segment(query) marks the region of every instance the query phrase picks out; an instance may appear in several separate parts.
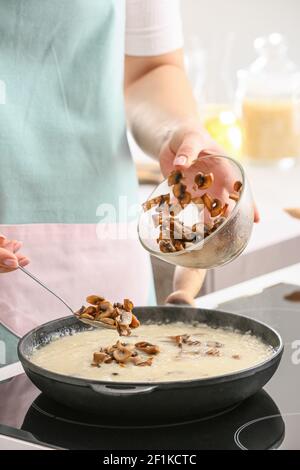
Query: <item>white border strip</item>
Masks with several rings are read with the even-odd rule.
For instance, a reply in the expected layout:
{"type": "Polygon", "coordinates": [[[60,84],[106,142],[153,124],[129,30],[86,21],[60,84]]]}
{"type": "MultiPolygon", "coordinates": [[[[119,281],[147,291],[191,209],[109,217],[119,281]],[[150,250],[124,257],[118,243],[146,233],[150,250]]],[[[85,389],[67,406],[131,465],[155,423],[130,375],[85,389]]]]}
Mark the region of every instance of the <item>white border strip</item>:
{"type": "Polygon", "coordinates": [[[20,362],[16,362],[16,363],[11,364],[0,368],[0,382],[24,373],[24,370],[21,363],[20,362]]]}
{"type": "Polygon", "coordinates": [[[22,439],[23,438],[18,439],[14,437],[4,435],[0,435],[0,450],[55,450],[52,448],[48,447],[27,441],[22,439]]]}

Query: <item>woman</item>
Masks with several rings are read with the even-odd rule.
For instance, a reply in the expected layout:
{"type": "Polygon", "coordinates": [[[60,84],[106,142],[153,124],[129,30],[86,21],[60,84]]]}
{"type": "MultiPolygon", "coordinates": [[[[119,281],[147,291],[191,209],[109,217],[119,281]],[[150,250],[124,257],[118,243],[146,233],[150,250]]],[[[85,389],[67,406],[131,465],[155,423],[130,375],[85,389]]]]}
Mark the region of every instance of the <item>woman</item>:
{"type": "MultiPolygon", "coordinates": [[[[149,258],[132,235],[137,221],[129,216],[137,200],[137,186],[134,167],[129,151],[125,133],[124,89],[126,100],[126,116],[133,135],[143,150],[160,161],[162,172],[166,175],[175,167],[186,167],[204,151],[216,150],[216,146],[200,125],[196,104],[184,69],[178,0],[43,0],[12,1],[0,0],[1,57],[1,79],[6,83],[6,104],[0,107],[0,233],[0,268],[2,273],[15,271],[18,265],[25,266],[31,260],[33,272],[61,294],[74,308],[79,307],[88,293],[98,292],[113,300],[130,297],[138,304],[150,303],[152,279],[149,258]],[[21,245],[20,239],[24,245],[24,255],[19,252],[21,245]]],[[[0,278],[0,321],[13,333],[21,335],[38,324],[68,314],[64,307],[19,271],[0,278]]],[[[193,272],[200,280],[204,273],[193,272]]]]}

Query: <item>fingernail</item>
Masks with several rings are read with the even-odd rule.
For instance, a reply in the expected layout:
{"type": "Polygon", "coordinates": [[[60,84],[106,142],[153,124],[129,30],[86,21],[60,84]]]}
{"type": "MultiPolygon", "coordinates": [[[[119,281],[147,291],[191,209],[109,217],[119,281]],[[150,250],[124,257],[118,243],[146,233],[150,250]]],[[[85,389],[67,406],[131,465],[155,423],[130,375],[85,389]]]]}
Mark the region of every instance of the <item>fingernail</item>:
{"type": "Polygon", "coordinates": [[[23,267],[24,266],[28,265],[30,262],[31,261],[27,258],[25,257],[20,260],[19,261],[19,265],[23,267]]]}
{"type": "Polygon", "coordinates": [[[7,259],[3,261],[3,265],[7,266],[8,267],[15,267],[15,269],[18,265],[16,261],[12,259],[7,259]]]}
{"type": "Polygon", "coordinates": [[[183,166],[187,163],[188,160],[186,156],[178,156],[174,159],[173,163],[174,165],[183,166]]]}

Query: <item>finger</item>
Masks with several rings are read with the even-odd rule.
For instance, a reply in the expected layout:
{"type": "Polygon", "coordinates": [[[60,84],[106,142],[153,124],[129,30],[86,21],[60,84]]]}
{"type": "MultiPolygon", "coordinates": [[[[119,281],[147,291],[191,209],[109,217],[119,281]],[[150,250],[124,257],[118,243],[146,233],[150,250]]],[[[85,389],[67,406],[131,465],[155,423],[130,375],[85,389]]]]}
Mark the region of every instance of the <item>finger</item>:
{"type": "Polygon", "coordinates": [[[30,263],[30,259],[23,255],[19,254],[17,256],[19,266],[20,266],[24,267],[30,263]]]}
{"type": "Polygon", "coordinates": [[[257,207],[255,203],[254,204],[254,221],[255,223],[259,223],[260,221],[260,215],[257,207]]]}
{"type": "Polygon", "coordinates": [[[12,251],[10,252],[15,253],[22,247],[23,243],[21,241],[15,240],[11,240],[7,239],[2,243],[2,247],[6,249],[7,250],[12,251]]]}
{"type": "Polygon", "coordinates": [[[192,162],[198,158],[198,156],[203,149],[203,141],[202,143],[199,137],[199,133],[192,132],[185,134],[182,142],[177,150],[173,163],[174,166],[184,167],[188,168],[192,163],[192,162]]]}
{"type": "Polygon", "coordinates": [[[18,252],[23,245],[24,244],[20,241],[15,241],[13,245],[12,252],[13,250],[13,254],[14,253],[18,252]]]}
{"type": "Polygon", "coordinates": [[[17,242],[17,240],[15,240],[5,239],[2,244],[1,246],[7,250],[11,251],[12,253],[13,251],[14,246],[17,242]]]}
{"type": "Polygon", "coordinates": [[[193,297],[189,296],[185,291],[175,291],[168,296],[165,302],[165,303],[169,304],[178,305],[188,305],[193,306],[195,305],[193,297]]]}
{"type": "Polygon", "coordinates": [[[0,247],[1,245],[6,239],[6,237],[0,233],[0,247]]]}
{"type": "Polygon", "coordinates": [[[0,269],[7,270],[12,270],[17,268],[18,266],[18,261],[16,256],[10,251],[3,248],[0,248],[0,269]]]}

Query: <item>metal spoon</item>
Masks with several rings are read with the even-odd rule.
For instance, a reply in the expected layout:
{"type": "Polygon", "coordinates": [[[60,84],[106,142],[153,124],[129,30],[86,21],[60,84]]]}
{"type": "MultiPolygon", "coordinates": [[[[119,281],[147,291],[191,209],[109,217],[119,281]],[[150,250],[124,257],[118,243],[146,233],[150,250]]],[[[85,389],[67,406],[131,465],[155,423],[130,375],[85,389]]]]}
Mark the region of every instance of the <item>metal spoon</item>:
{"type": "Polygon", "coordinates": [[[87,324],[94,327],[103,328],[116,329],[113,326],[103,323],[99,321],[91,320],[83,318],[79,318],[69,304],[56,293],[53,291],[42,282],[35,276],[26,269],[23,267],[19,266],[17,267],[41,286],[53,295],[63,303],[71,312],[77,319],[83,323],[87,324]]]}

